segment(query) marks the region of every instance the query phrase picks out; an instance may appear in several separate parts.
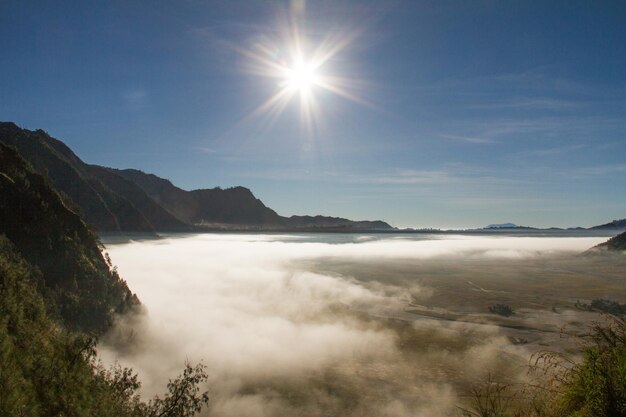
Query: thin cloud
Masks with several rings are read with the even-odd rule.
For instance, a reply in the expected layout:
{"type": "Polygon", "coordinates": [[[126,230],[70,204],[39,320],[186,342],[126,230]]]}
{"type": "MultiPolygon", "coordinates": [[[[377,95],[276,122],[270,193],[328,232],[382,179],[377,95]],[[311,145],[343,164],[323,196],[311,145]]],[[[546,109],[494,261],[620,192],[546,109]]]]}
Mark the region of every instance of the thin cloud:
{"type": "Polygon", "coordinates": [[[507,108],[535,109],[540,110],[563,110],[581,107],[581,103],[576,101],[548,98],[512,98],[510,99],[497,99],[486,102],[472,104],[467,107],[471,108],[482,109],[507,108]]]}
{"type": "Polygon", "coordinates": [[[440,134],[439,137],[446,139],[456,140],[461,141],[472,143],[481,144],[486,144],[495,143],[494,140],[486,137],[468,136],[455,135],[447,134],[440,134]]]}
{"type": "Polygon", "coordinates": [[[195,146],[191,148],[192,150],[200,152],[206,154],[213,154],[217,153],[217,150],[214,149],[209,147],[197,146],[195,146]]]}
{"type": "Polygon", "coordinates": [[[590,176],[601,176],[610,174],[626,172],[626,164],[610,164],[606,165],[591,167],[587,167],[577,170],[578,173],[583,175],[590,176]]]}
{"type": "Polygon", "coordinates": [[[456,178],[450,176],[450,175],[447,171],[439,170],[401,170],[390,175],[386,175],[370,178],[365,181],[380,184],[427,184],[448,183],[456,181],[456,178]]]}
{"type": "Polygon", "coordinates": [[[535,156],[545,156],[560,155],[566,153],[574,152],[583,149],[588,148],[588,146],[583,144],[573,144],[575,145],[570,145],[541,149],[534,150],[522,153],[525,154],[535,156]]]}

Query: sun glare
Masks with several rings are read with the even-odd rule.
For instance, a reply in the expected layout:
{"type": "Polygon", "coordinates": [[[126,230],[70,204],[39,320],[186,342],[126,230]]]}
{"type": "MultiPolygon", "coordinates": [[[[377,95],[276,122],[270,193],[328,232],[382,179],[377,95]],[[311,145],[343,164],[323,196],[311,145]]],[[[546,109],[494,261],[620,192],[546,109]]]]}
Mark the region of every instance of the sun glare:
{"type": "Polygon", "coordinates": [[[299,98],[300,118],[311,134],[317,131],[321,122],[321,97],[327,93],[367,106],[372,106],[355,92],[364,85],[353,76],[347,77],[340,75],[341,68],[332,60],[351,44],[360,32],[354,28],[351,30],[331,31],[325,36],[318,36],[316,42],[303,35],[299,21],[303,19],[302,10],[299,15],[290,17],[282,24],[276,24],[282,36],[257,36],[251,48],[236,47],[237,51],[249,59],[246,67],[252,73],[277,80],[277,91],[255,109],[245,120],[266,115],[268,124],[274,123],[293,99],[299,98]]]}
{"type": "Polygon", "coordinates": [[[298,92],[301,94],[309,92],[311,88],[319,82],[319,78],[315,71],[315,67],[311,63],[298,62],[291,68],[287,69],[286,74],[286,78],[287,86],[293,91],[298,92]]]}

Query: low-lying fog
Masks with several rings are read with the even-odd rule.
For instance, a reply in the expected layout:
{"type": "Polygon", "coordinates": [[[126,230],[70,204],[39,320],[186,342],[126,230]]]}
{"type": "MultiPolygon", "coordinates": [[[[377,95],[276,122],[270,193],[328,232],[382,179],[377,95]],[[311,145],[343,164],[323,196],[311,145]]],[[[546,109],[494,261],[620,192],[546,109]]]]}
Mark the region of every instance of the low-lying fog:
{"type": "Polygon", "coordinates": [[[561,326],[583,327],[595,315],[574,309],[576,299],[611,298],[625,300],[624,260],[612,259],[617,265],[577,254],[607,239],[600,237],[400,236],[201,234],[119,244],[107,244],[107,248],[121,275],[146,306],[146,314],[132,320],[120,321],[98,347],[104,363],[118,362],[139,372],[146,397],[163,391],[168,378],[176,377],[186,361],[208,365],[210,400],[206,415],[230,417],[331,416],[426,416],[454,415],[470,385],[490,374],[511,381],[524,381],[529,354],[541,347],[569,348],[559,336],[561,326]],[[489,314],[488,306],[497,303],[510,304],[518,313],[510,319],[489,314]]]}

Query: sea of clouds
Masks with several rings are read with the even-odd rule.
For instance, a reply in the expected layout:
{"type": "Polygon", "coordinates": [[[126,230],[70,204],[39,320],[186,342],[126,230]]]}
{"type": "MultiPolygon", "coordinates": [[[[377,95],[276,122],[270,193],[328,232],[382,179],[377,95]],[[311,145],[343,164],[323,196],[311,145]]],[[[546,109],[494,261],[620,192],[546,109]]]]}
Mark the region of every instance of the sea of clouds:
{"type": "MultiPolygon", "coordinates": [[[[500,354],[508,343],[495,326],[473,328],[457,323],[391,320],[415,297],[427,298],[430,290],[415,282],[408,287],[386,282],[384,276],[364,283],[351,276],[314,272],[305,266],[324,259],[393,263],[394,259],[414,259],[480,257],[502,260],[583,251],[605,239],[599,238],[497,237],[490,236],[360,237],[342,239],[292,235],[201,234],[108,245],[107,249],[120,273],[145,306],[145,314],[120,320],[98,347],[102,361],[133,367],[143,382],[143,394],[148,397],[162,391],[166,381],[179,373],[185,361],[205,363],[209,373],[208,389],[211,399],[206,415],[235,417],[328,416],[422,416],[455,415],[461,385],[511,366],[511,359],[500,354]]],[[[522,374],[511,373],[511,378],[523,378],[522,374]]],[[[527,354],[520,349],[519,358],[527,354]]]]}

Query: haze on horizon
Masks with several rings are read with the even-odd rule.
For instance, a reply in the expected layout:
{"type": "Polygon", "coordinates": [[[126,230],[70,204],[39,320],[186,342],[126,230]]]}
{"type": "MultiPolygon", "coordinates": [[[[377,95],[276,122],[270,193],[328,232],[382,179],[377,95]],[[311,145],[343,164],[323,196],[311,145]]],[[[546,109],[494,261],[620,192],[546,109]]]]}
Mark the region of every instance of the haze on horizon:
{"type": "Polygon", "coordinates": [[[0,3],[0,119],[31,129],[41,128],[65,142],[87,162],[154,173],[185,189],[242,185],[282,215],[319,214],[361,219],[382,219],[395,226],[430,227],[472,227],[505,222],[534,226],[589,226],[625,217],[626,163],[626,47],[625,2],[532,2],[331,1],[165,2],[118,1],[97,5],[76,1],[7,1],[0,3]]]}

